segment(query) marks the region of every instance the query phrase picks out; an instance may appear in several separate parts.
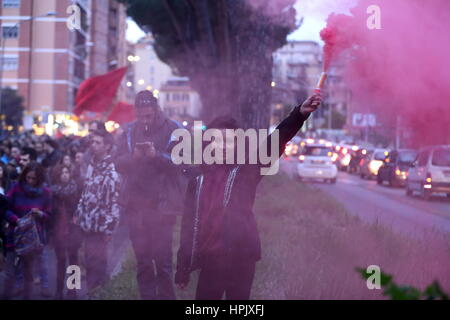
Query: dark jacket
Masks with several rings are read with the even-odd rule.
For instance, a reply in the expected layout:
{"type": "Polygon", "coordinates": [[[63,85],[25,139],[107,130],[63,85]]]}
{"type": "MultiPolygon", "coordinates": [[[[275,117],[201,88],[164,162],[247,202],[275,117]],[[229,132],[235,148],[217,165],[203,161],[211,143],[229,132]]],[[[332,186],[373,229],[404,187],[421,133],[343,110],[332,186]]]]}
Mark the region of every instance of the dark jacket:
{"type": "MultiPolygon", "coordinates": [[[[261,245],[253,210],[257,186],[261,180],[260,165],[250,165],[246,164],[235,166],[231,169],[226,182],[225,192],[221,198],[225,212],[225,218],[223,234],[225,254],[232,254],[234,258],[258,261],[261,257],[261,245]]],[[[190,181],[185,200],[185,210],[182,221],[180,248],[178,252],[176,282],[182,281],[188,277],[190,272],[202,267],[198,254],[199,216],[199,204],[204,193],[202,186],[204,176],[202,171],[198,171],[190,181]]],[[[278,125],[279,135],[279,157],[284,151],[285,145],[294,137],[306,119],[299,111],[298,106],[278,125]]],[[[266,143],[270,145],[270,136],[266,143]]]]}
{"type": "Polygon", "coordinates": [[[9,225],[6,232],[6,239],[5,243],[7,248],[14,248],[14,229],[19,218],[22,218],[31,211],[31,209],[36,208],[44,212],[44,216],[38,219],[38,223],[37,225],[40,236],[45,244],[47,241],[46,222],[49,220],[52,214],[52,197],[51,190],[44,186],[37,188],[31,188],[25,183],[17,183],[7,192],[7,197],[10,206],[4,216],[9,225]]]}
{"type": "Polygon", "coordinates": [[[115,162],[117,171],[121,174],[123,183],[121,189],[119,202],[122,207],[129,208],[136,206],[148,208],[149,210],[158,211],[160,205],[164,200],[167,193],[165,180],[169,171],[175,166],[172,162],[170,153],[172,132],[176,129],[180,128],[179,124],[159,114],[154,125],[150,128],[150,133],[147,137],[137,130],[137,122],[133,122],[124,129],[124,133],[119,138],[116,151],[115,162]],[[133,154],[135,146],[137,142],[148,142],[153,142],[157,153],[154,158],[141,161],[133,160],[133,154]]]}
{"type": "Polygon", "coordinates": [[[56,166],[58,164],[62,157],[62,152],[57,149],[56,149],[53,151],[45,157],[42,161],[42,166],[46,168],[48,168],[56,166]]]}
{"type": "Polygon", "coordinates": [[[53,216],[49,224],[49,236],[56,241],[66,241],[70,236],[70,227],[72,224],[74,212],[76,211],[78,202],[81,194],[79,186],[75,180],[71,180],[68,184],[64,185],[60,184],[56,184],[51,186],[53,198],[53,216]]]}
{"type": "Polygon", "coordinates": [[[5,242],[5,238],[6,222],[5,215],[7,211],[9,208],[9,204],[8,200],[5,195],[0,194],[0,241],[2,249],[4,249],[5,242]]]}

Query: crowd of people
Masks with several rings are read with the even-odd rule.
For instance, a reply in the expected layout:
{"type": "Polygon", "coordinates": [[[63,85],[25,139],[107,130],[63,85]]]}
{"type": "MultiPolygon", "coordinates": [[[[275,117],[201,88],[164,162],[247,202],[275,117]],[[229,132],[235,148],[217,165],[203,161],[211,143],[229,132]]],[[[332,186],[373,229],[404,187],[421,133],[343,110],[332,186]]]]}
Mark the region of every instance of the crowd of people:
{"type": "MultiPolygon", "coordinates": [[[[86,197],[89,179],[87,172],[90,163],[95,159],[105,159],[107,154],[113,152],[114,139],[101,121],[92,121],[89,126],[89,136],[81,138],[74,136],[63,137],[57,140],[46,135],[38,136],[31,131],[3,137],[0,147],[0,194],[2,198],[1,239],[3,250],[5,278],[3,297],[8,298],[22,295],[25,299],[30,298],[33,282],[40,283],[42,297],[53,297],[49,284],[49,247],[54,249],[56,257],[56,298],[63,298],[66,270],[67,265],[78,265],[79,250],[83,242],[85,243],[85,252],[92,255],[96,249],[90,246],[94,240],[85,241],[89,233],[82,234],[81,221],[76,221],[75,213],[79,212],[81,216],[89,202],[86,197]],[[44,248],[34,253],[18,257],[15,251],[14,230],[20,220],[30,213],[35,217],[40,239],[44,248]],[[103,151],[98,146],[98,140],[105,144],[103,151]]],[[[68,291],[68,297],[76,298],[76,291],[68,291]]],[[[85,258],[87,268],[92,267],[88,264],[93,259],[85,258]]],[[[118,208],[114,216],[118,219],[118,208]]],[[[118,179],[116,174],[116,184],[118,179]]]]}
{"type": "MultiPolygon", "coordinates": [[[[77,299],[77,290],[68,290],[66,283],[66,268],[70,265],[82,266],[85,271],[87,292],[91,292],[107,280],[108,246],[121,221],[125,222],[136,259],[138,289],[142,299],[175,299],[174,282],[181,290],[188,285],[190,272],[201,268],[196,297],[200,299],[220,299],[224,293],[228,299],[249,299],[256,263],[260,258],[260,242],[252,209],[257,185],[261,179],[258,166],[246,165],[204,165],[188,168],[174,165],[169,152],[173,146],[173,131],[180,127],[177,123],[165,117],[151,92],[144,91],[137,94],[135,102],[136,121],[124,127],[121,134],[113,135],[106,131],[104,123],[97,121],[91,123],[87,137],[63,137],[56,140],[48,136],[37,136],[29,132],[4,138],[0,145],[0,230],[3,249],[5,279],[3,287],[3,299],[19,297],[30,300],[33,290],[33,283],[39,282],[42,296],[60,299],[77,299]],[[175,279],[172,268],[172,237],[177,215],[182,213],[181,240],[175,279]],[[50,292],[49,276],[49,250],[54,250],[56,258],[56,292],[50,292]],[[22,236],[30,225],[35,227],[37,239],[28,239],[22,236]]],[[[298,131],[311,112],[320,105],[321,95],[315,95],[296,108],[278,127],[280,134],[280,156],[284,146],[298,131]]],[[[221,130],[240,128],[236,121],[226,116],[213,121],[209,127],[221,130]]]]}

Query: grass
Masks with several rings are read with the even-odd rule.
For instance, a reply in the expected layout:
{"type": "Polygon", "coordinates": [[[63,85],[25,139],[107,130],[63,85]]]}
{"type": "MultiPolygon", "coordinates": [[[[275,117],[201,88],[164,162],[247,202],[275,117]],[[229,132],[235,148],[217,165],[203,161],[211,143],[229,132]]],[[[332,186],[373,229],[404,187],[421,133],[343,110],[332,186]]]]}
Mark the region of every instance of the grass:
{"type": "MultiPolygon", "coordinates": [[[[397,283],[412,285],[422,289],[437,278],[445,291],[450,291],[450,277],[447,269],[450,264],[450,248],[445,236],[433,231],[420,242],[395,233],[390,229],[377,224],[368,225],[346,212],[345,208],[333,199],[320,191],[291,180],[284,174],[265,177],[259,187],[254,208],[261,237],[263,257],[258,264],[251,299],[378,299],[383,298],[380,291],[367,289],[365,282],[355,270],[356,267],[366,267],[373,264],[380,266],[383,271],[393,275],[397,283]]],[[[100,299],[138,299],[134,258],[131,253],[119,274],[102,288],[94,298],[100,299]]],[[[193,273],[188,289],[176,292],[178,299],[194,299],[197,275],[193,273]]],[[[174,234],[174,264],[179,242],[179,222],[174,234]]]]}

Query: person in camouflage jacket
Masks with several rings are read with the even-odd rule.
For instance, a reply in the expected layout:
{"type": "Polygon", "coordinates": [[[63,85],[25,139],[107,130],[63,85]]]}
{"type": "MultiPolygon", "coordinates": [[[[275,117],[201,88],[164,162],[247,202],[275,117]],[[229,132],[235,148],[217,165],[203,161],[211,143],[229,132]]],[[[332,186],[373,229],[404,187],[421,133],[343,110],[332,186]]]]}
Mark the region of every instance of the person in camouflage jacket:
{"type": "Polygon", "coordinates": [[[93,157],[87,169],[86,179],[81,197],[74,215],[74,223],[80,227],[83,231],[83,239],[85,247],[86,274],[88,290],[89,290],[101,285],[106,280],[107,260],[107,244],[111,236],[117,227],[119,220],[119,206],[118,204],[120,177],[115,168],[114,163],[110,154],[114,141],[112,135],[102,129],[93,134],[92,145],[93,157]]]}

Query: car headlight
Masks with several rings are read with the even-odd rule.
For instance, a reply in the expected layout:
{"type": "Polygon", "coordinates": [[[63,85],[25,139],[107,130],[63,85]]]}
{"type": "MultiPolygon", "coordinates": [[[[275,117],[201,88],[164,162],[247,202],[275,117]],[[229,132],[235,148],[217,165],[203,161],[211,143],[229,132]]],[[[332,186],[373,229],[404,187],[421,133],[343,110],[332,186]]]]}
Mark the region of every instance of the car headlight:
{"type": "Polygon", "coordinates": [[[347,154],[342,158],[341,163],[344,166],[348,166],[350,162],[351,158],[352,157],[348,154],[347,154]]]}
{"type": "Polygon", "coordinates": [[[377,175],[378,171],[382,164],[382,162],[377,160],[372,160],[369,164],[369,170],[370,170],[372,174],[377,175]]]}

